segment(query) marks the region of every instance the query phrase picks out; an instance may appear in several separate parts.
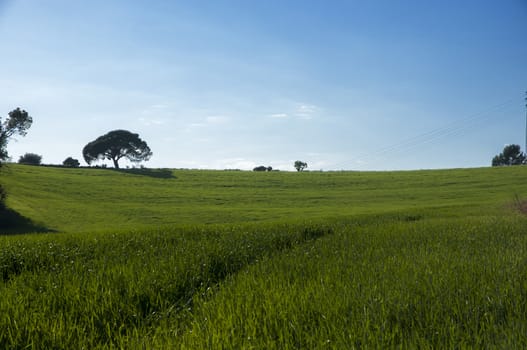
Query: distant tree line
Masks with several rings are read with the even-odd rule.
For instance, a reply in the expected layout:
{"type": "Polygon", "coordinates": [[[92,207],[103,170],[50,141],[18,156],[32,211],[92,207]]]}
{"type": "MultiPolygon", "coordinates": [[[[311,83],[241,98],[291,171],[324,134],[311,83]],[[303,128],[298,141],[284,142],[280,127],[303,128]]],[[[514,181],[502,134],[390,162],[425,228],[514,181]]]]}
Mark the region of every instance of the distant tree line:
{"type": "MultiPolygon", "coordinates": [[[[19,164],[28,165],[42,165],[42,156],[34,153],[25,153],[24,155],[19,158],[18,162],[19,164]]],[[[75,168],[80,167],[80,161],[71,157],[68,157],[63,161],[62,166],[64,167],[68,167],[75,168]]],[[[59,165],[54,165],[57,166],[59,165]]]]}

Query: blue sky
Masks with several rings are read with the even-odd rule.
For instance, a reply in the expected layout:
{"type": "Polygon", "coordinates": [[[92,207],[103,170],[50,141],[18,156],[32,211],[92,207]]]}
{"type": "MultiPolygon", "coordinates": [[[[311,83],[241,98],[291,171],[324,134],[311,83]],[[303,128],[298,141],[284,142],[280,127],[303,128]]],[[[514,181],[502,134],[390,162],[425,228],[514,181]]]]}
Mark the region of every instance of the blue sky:
{"type": "Polygon", "coordinates": [[[69,155],[82,161],[83,145],[113,129],[126,129],[140,134],[154,153],[147,167],[242,169],[263,165],[290,171],[295,160],[306,161],[310,170],[379,170],[470,167],[487,166],[505,144],[525,142],[525,93],[527,86],[527,0],[392,1],[271,1],[171,1],[95,0],[89,1],[45,0],[0,0],[0,110],[4,118],[15,107],[25,108],[35,120],[27,136],[11,142],[7,148],[14,161],[27,152],[42,154],[44,163],[60,164],[69,155]]]}

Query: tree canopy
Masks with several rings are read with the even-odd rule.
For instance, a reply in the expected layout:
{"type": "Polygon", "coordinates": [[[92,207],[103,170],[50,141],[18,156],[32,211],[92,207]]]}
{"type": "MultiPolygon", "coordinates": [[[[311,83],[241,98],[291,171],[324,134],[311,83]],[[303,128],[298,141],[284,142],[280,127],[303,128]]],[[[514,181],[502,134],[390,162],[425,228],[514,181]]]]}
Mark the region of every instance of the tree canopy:
{"type": "Polygon", "coordinates": [[[63,166],[68,167],[73,167],[75,168],[80,166],[80,162],[78,160],[71,157],[67,157],[63,162],[63,166]]]}
{"type": "Polygon", "coordinates": [[[262,165],[263,166],[258,166],[254,168],[253,167],[253,171],[260,172],[272,171],[272,167],[270,166],[267,167],[262,165]]]}
{"type": "MultiPolygon", "coordinates": [[[[2,122],[0,117],[0,167],[2,162],[8,159],[7,145],[10,138],[17,134],[22,136],[26,135],[27,131],[31,126],[33,120],[26,111],[19,108],[17,108],[8,113],[8,117],[2,122]]],[[[0,184],[0,209],[5,209],[5,201],[7,194],[0,184]]]]}
{"type": "Polygon", "coordinates": [[[22,157],[21,155],[18,161],[19,164],[34,165],[40,165],[42,160],[42,156],[34,153],[25,153],[22,157]]]}
{"type": "Polygon", "coordinates": [[[104,160],[102,159],[112,160],[115,168],[119,168],[118,160],[125,158],[132,162],[148,161],[152,155],[152,153],[147,143],[140,138],[138,134],[125,130],[115,130],[109,132],[106,134],[99,137],[85,146],[82,153],[85,160],[89,165],[98,160],[104,160]]]}
{"type": "Polygon", "coordinates": [[[0,164],[8,158],[7,148],[7,144],[10,138],[17,134],[22,136],[26,135],[27,131],[31,126],[33,121],[31,116],[28,115],[28,112],[17,107],[16,109],[8,113],[8,117],[2,122],[0,117],[0,164]]]}
{"type": "Polygon", "coordinates": [[[306,164],[308,163],[298,160],[296,162],[295,160],[294,166],[298,172],[302,171],[309,166],[306,164]]]}
{"type": "Polygon", "coordinates": [[[495,156],[492,160],[492,166],[504,166],[521,165],[527,163],[527,157],[521,150],[520,146],[516,144],[512,144],[504,147],[503,152],[495,156]]]}

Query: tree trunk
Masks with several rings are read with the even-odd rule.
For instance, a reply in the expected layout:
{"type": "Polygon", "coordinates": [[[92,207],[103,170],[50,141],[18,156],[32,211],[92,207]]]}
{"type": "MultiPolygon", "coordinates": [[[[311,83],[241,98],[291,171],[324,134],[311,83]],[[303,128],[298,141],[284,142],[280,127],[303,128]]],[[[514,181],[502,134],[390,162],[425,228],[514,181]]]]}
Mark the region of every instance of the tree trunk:
{"type": "Polygon", "coordinates": [[[117,158],[113,158],[112,161],[113,159],[114,167],[117,169],[119,169],[118,160],[117,158]]]}

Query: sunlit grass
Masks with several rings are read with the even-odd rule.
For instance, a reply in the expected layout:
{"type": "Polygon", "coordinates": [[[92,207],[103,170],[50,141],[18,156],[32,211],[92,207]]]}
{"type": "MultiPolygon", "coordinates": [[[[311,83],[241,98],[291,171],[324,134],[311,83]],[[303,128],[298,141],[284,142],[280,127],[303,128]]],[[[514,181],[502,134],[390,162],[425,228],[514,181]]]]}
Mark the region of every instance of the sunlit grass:
{"type": "Polygon", "coordinates": [[[8,348],[31,344],[39,348],[92,348],[101,344],[121,346],[138,336],[144,337],[170,317],[170,327],[177,329],[192,310],[194,297],[214,287],[221,280],[260,259],[332,232],[330,227],[319,225],[301,226],[273,225],[255,228],[242,226],[179,229],[175,231],[151,231],[114,234],[90,234],[81,236],[62,234],[42,236],[11,237],[0,240],[0,274],[3,278],[0,288],[0,324],[3,330],[0,334],[0,348],[8,348]]]}
{"type": "Polygon", "coordinates": [[[37,225],[58,231],[53,233],[0,236],[0,348],[66,349],[95,348],[279,349],[462,348],[527,348],[527,220],[514,207],[527,194],[526,167],[487,169],[370,173],[273,173],[169,170],[131,173],[92,169],[63,169],[10,165],[0,178],[10,193],[8,206],[37,225]]]}
{"type": "Polygon", "coordinates": [[[517,195],[527,195],[527,167],[493,168],[403,172],[313,172],[307,173],[174,170],[171,176],[157,177],[148,172],[144,175],[100,169],[65,169],[25,166],[10,164],[0,171],[0,181],[9,193],[8,206],[49,229],[65,232],[86,232],[145,228],[166,224],[170,225],[239,222],[271,222],[309,218],[347,218],[351,216],[403,212],[419,212],[425,216],[467,216],[497,213],[517,195]]]}
{"type": "MultiPolygon", "coordinates": [[[[188,348],[255,348],[259,349],[330,348],[344,349],[363,348],[525,348],[527,344],[527,249],[526,220],[489,219],[463,221],[458,219],[446,222],[390,223],[365,227],[350,226],[334,235],[296,247],[292,250],[258,263],[224,283],[218,292],[198,297],[189,330],[181,342],[188,348]]],[[[173,337],[168,344],[179,344],[181,340],[173,337]]]]}

